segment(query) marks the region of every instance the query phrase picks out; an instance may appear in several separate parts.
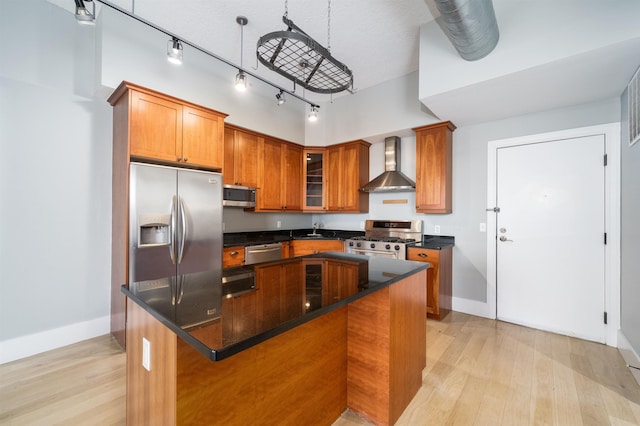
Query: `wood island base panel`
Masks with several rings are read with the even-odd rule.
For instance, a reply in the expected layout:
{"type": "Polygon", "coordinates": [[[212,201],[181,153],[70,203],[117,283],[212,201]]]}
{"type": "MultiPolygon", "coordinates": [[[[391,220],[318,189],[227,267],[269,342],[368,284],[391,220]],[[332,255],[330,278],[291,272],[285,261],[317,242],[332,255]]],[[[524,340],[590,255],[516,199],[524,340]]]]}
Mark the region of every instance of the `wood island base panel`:
{"type": "MultiPolygon", "coordinates": [[[[212,361],[155,313],[133,296],[133,303],[127,303],[127,424],[189,425],[194,424],[225,425],[332,425],[348,407],[375,425],[391,425],[397,420],[421,386],[422,372],[426,365],[426,291],[425,287],[426,269],[417,262],[397,261],[417,266],[391,283],[340,303],[303,322],[219,361],[212,361]]],[[[199,328],[199,336],[219,329],[215,325],[199,328]]]]}

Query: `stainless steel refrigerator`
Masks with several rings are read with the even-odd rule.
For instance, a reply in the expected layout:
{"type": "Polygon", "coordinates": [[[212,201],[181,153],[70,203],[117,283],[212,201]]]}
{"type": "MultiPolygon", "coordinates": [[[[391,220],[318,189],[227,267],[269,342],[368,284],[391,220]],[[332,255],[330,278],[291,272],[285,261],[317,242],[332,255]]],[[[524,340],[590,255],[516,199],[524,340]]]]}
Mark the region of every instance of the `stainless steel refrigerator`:
{"type": "Polygon", "coordinates": [[[222,228],[222,175],[218,173],[139,163],[131,163],[130,172],[129,283],[147,283],[138,286],[138,292],[147,288],[170,293],[171,307],[163,306],[162,311],[181,325],[189,326],[220,316],[220,307],[223,233],[222,228]],[[190,304],[190,310],[181,309],[182,302],[188,298],[199,302],[190,304]]]}

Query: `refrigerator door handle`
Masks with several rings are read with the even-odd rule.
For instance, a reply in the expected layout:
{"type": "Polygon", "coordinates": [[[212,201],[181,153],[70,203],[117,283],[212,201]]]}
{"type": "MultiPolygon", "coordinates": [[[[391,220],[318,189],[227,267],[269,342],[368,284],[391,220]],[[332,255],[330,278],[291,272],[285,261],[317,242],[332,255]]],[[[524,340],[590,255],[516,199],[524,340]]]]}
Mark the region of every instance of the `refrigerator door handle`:
{"type": "Polygon", "coordinates": [[[169,245],[170,257],[173,265],[176,263],[175,245],[175,240],[176,234],[175,236],[176,224],[176,208],[175,204],[176,200],[176,196],[174,195],[171,202],[170,209],[170,243],[169,245]]]}
{"type": "Polygon", "coordinates": [[[181,275],[177,277],[177,292],[176,305],[177,305],[181,304],[184,292],[184,281],[185,277],[181,275]]]}
{"type": "Polygon", "coordinates": [[[171,305],[174,306],[176,305],[176,277],[170,277],[169,282],[169,286],[171,294],[171,305]]]}
{"type": "Polygon", "coordinates": [[[177,263],[180,264],[182,260],[184,251],[184,247],[187,236],[187,223],[184,205],[182,198],[180,197],[178,200],[179,206],[181,222],[181,234],[180,241],[178,249],[178,256],[177,263]]]}

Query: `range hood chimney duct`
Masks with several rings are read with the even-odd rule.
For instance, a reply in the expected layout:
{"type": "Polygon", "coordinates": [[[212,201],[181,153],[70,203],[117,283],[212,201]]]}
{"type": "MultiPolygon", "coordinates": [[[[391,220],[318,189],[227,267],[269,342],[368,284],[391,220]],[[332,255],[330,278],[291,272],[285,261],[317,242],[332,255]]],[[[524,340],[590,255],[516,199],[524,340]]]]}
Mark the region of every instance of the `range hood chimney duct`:
{"type": "Polygon", "coordinates": [[[440,14],[436,20],[445,34],[463,59],[470,61],[478,60],[488,55],[497,45],[499,38],[499,32],[492,0],[433,0],[440,14]]]}
{"type": "Polygon", "coordinates": [[[359,191],[368,192],[415,192],[415,183],[400,171],[400,137],[393,136],[385,138],[385,172],[380,175],[362,187],[359,191]]]}

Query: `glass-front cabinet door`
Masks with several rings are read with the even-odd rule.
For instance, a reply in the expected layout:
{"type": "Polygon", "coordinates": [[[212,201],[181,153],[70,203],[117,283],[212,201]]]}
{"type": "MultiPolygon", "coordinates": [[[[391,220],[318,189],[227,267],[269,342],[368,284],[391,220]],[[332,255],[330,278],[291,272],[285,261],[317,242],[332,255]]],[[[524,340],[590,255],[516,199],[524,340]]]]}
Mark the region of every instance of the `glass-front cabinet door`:
{"type": "Polygon", "coordinates": [[[304,191],[304,205],[303,209],[307,211],[326,211],[325,192],[326,189],[324,171],[325,165],[324,150],[304,150],[304,157],[305,180],[304,191]]]}

